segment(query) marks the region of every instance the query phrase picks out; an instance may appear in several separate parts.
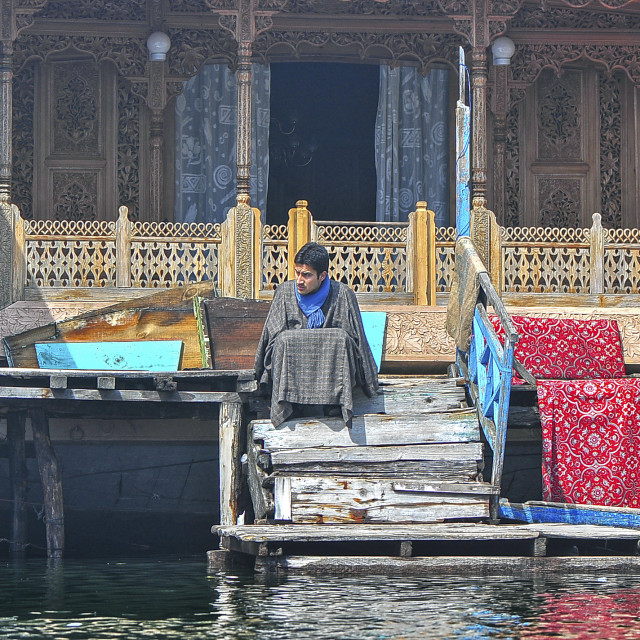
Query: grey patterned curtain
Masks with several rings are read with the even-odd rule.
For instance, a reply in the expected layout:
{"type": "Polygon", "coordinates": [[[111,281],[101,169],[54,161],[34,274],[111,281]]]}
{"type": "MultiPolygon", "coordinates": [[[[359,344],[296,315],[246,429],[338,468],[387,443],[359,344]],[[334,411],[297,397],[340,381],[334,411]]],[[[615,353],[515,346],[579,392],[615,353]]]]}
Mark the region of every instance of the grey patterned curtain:
{"type": "MultiPolygon", "coordinates": [[[[225,65],[215,64],[206,66],[185,84],[184,91],[176,101],[176,127],[175,202],[174,221],[179,222],[219,222],[224,219],[229,208],[235,206],[237,95],[236,75],[225,65]]],[[[258,208],[265,215],[269,156],[268,152],[270,72],[269,67],[253,64],[252,69],[252,164],[250,189],[251,205],[258,208]]]]}
{"type": "Polygon", "coordinates": [[[375,137],[376,166],[378,181],[378,190],[376,200],[376,220],[381,221],[406,221],[418,200],[425,200],[436,215],[436,226],[449,226],[449,93],[449,71],[442,69],[433,70],[424,78],[416,68],[380,66],[380,88],[375,137]]]}

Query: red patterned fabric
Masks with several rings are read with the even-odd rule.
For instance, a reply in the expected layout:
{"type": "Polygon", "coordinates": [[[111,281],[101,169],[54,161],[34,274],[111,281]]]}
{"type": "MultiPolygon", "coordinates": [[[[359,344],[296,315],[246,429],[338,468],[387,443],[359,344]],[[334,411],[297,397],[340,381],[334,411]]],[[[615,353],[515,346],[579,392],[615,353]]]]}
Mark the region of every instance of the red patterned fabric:
{"type": "Polygon", "coordinates": [[[543,497],[545,501],[640,508],[640,378],[567,381],[539,381],[537,388],[543,439],[543,497]]]}
{"type": "MultiPolygon", "coordinates": [[[[619,329],[616,320],[596,319],[584,320],[512,316],[512,320],[520,337],[515,347],[514,355],[536,379],[566,379],[570,380],[600,378],[618,378],[625,375],[625,368],[619,329]]],[[[497,317],[492,315],[491,321],[499,337],[503,340],[504,332],[497,317]]],[[[513,384],[523,384],[522,379],[514,373],[513,384]]]]}

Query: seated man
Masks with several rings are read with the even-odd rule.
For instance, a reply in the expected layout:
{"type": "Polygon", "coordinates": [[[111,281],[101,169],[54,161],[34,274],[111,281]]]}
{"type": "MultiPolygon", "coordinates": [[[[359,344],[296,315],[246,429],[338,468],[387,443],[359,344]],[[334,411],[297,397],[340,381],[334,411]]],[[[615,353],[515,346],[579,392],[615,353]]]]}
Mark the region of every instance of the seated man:
{"type": "Polygon", "coordinates": [[[349,426],[353,413],[352,388],[359,385],[370,398],[378,389],[377,368],[364,332],[360,311],[354,292],[345,285],[328,278],[329,257],[326,248],[312,242],[303,246],[295,257],[295,279],[278,286],[260,340],[255,361],[256,376],[261,386],[271,388],[271,420],[276,427],[293,414],[294,404],[301,416],[305,405],[323,405],[327,415],[341,415],[349,426]]]}

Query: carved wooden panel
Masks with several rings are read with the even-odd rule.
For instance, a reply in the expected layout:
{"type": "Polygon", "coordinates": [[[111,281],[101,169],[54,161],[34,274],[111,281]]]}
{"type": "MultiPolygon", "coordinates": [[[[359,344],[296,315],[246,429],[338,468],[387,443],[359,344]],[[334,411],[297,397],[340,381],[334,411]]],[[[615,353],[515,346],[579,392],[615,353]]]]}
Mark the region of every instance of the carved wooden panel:
{"type": "Polygon", "coordinates": [[[520,180],[524,200],[519,224],[551,227],[577,227],[588,226],[593,212],[599,210],[600,196],[600,184],[598,75],[594,69],[567,69],[560,76],[548,70],[543,72],[534,86],[530,88],[524,104],[519,143],[522,155],[520,180]]]}
{"type": "Polygon", "coordinates": [[[117,125],[117,103],[115,70],[110,64],[99,64],[91,59],[54,59],[39,66],[36,79],[36,112],[34,126],[34,219],[77,220],[113,220],[117,207],[118,193],[116,175],[118,130],[117,125]]]}

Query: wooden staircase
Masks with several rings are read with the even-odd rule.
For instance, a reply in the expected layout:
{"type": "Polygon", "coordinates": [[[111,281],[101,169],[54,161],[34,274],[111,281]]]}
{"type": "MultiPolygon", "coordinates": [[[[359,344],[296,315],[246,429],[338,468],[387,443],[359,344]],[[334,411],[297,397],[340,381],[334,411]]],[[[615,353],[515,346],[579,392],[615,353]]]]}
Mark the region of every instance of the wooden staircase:
{"type": "Polygon", "coordinates": [[[302,418],[288,421],[276,428],[267,420],[255,420],[248,427],[248,477],[256,522],[387,524],[394,523],[426,523],[442,521],[481,520],[489,518],[489,498],[499,490],[482,480],[483,452],[476,410],[466,407],[464,388],[457,385],[456,380],[443,377],[397,377],[383,376],[378,397],[370,399],[360,393],[355,399],[353,425],[348,429],[341,418],[302,418]]]}

